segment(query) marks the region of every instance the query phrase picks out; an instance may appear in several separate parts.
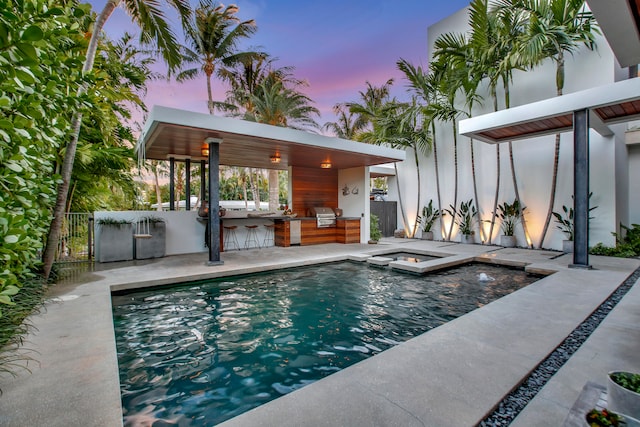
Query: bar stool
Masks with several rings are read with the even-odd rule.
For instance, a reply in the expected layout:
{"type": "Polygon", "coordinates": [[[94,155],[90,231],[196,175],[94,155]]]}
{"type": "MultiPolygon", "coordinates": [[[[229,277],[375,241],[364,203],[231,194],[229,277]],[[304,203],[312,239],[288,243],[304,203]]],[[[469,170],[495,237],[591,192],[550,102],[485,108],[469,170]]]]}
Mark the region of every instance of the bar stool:
{"type": "Polygon", "coordinates": [[[255,243],[254,247],[259,248],[260,248],[260,244],[258,240],[257,231],[258,226],[256,225],[245,225],[247,232],[244,244],[244,249],[249,249],[251,243],[255,243]]]}
{"type": "Polygon", "coordinates": [[[237,238],[235,231],[238,227],[235,225],[231,225],[227,226],[224,226],[224,250],[226,251],[232,249],[232,246],[235,246],[235,249],[240,250],[239,244],[237,238]]]}
{"type": "Polygon", "coordinates": [[[265,247],[270,246],[275,244],[274,239],[274,233],[275,225],[273,224],[264,224],[265,229],[264,241],[263,239],[262,247],[265,247]]]}

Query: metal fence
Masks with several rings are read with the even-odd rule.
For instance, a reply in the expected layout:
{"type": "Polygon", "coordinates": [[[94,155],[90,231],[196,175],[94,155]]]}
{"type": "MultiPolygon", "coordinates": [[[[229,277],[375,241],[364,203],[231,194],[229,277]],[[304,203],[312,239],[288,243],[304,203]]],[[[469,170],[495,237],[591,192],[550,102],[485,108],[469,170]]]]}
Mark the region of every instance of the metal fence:
{"type": "Polygon", "coordinates": [[[59,263],[91,261],[93,257],[93,216],[89,213],[66,213],[64,219],[60,239],[59,239],[55,262],[59,263]]]}

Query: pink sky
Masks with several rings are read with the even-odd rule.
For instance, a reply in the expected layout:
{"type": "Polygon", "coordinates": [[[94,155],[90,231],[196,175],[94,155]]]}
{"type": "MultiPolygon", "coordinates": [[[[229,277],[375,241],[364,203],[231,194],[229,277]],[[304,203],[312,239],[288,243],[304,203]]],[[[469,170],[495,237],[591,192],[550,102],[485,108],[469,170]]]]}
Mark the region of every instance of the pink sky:
{"type": "MultiPolygon", "coordinates": [[[[364,90],[366,81],[379,86],[391,77],[396,80],[391,94],[404,99],[405,83],[395,64],[401,57],[417,65],[427,65],[427,27],[469,4],[469,0],[407,0],[403,1],[355,0],[325,0],[321,1],[299,0],[237,0],[239,19],[255,19],[259,30],[244,46],[261,49],[277,59],[276,66],[294,66],[296,78],[307,80],[309,84],[306,93],[315,103],[322,116],[316,120],[320,125],[336,119],[331,110],[333,105],[340,102],[358,101],[358,92],[364,90]]],[[[174,82],[154,82],[149,86],[146,100],[147,106],[160,105],[206,113],[206,82],[204,76],[182,84],[174,82]]],[[[105,29],[110,38],[117,38],[125,31],[134,32],[135,28],[126,14],[118,9],[107,23],[105,29]]],[[[225,88],[216,83],[214,87],[214,100],[223,100],[225,88]]],[[[106,0],[90,0],[98,13],[106,0]]],[[[182,33],[175,24],[176,33],[182,33]]]]}

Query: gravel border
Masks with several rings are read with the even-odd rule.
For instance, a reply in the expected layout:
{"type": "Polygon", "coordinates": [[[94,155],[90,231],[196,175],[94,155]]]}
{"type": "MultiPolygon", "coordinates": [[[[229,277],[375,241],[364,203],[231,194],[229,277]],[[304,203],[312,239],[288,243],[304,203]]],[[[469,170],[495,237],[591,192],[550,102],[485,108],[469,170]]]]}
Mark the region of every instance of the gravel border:
{"type": "Polygon", "coordinates": [[[503,399],[498,405],[478,426],[483,427],[501,427],[508,426],[545,385],[548,381],[569,359],[587,339],[609,313],[620,301],[640,277],[640,268],[638,268],[585,320],[571,332],[567,338],[545,359],[541,362],[523,382],[503,399]]]}

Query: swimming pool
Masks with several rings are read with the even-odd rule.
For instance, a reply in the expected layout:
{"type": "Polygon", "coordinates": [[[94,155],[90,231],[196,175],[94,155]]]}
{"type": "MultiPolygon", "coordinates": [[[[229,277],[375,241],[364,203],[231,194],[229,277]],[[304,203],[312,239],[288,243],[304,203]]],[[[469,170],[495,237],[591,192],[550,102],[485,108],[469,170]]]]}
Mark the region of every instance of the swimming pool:
{"type": "Polygon", "coordinates": [[[158,419],[179,426],[199,426],[216,424],[313,382],[429,330],[531,283],[539,278],[518,270],[484,264],[465,265],[423,277],[372,268],[348,261],[249,276],[237,277],[113,296],[113,303],[123,408],[125,425],[136,425],[158,419]]]}

